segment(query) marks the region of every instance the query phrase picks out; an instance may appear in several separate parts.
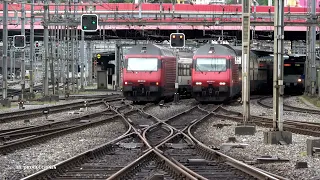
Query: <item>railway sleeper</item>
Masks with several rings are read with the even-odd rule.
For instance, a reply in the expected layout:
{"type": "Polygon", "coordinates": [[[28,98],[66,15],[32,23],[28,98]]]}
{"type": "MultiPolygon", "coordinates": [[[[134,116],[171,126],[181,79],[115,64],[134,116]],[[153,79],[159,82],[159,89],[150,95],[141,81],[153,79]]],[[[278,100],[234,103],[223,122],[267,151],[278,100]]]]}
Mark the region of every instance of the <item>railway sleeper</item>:
{"type": "MultiPolygon", "coordinates": [[[[129,144],[127,143],[120,143],[117,145],[111,146],[107,148],[103,148],[96,152],[91,152],[84,162],[80,163],[66,171],[62,172],[57,175],[55,179],[102,179],[100,178],[106,179],[125,167],[130,161],[137,157],[141,152],[140,146],[133,147],[129,147],[123,144],[129,144]],[[122,161],[116,164],[115,166],[114,162],[117,162],[117,159],[121,159],[124,157],[131,159],[127,161],[122,161]],[[131,154],[135,155],[131,158],[129,157],[133,155],[131,154]]],[[[138,144],[140,143],[135,143],[138,144]]]]}
{"type": "Polygon", "coordinates": [[[187,148],[166,150],[165,153],[168,156],[174,159],[187,168],[203,177],[210,179],[255,179],[251,177],[248,178],[246,174],[243,174],[239,173],[237,169],[224,163],[218,158],[214,158],[210,154],[210,156],[206,153],[200,153],[196,149],[196,147],[187,145],[187,148]]]}

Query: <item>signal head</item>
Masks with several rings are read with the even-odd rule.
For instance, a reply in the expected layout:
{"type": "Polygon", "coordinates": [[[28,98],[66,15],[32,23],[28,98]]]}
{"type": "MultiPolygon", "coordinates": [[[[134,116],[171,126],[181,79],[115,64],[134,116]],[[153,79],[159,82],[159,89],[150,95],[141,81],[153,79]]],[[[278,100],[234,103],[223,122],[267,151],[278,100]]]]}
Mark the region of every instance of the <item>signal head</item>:
{"type": "Polygon", "coordinates": [[[183,33],[172,33],[170,36],[170,46],[173,48],[183,48],[185,45],[185,34],[183,33]],[[178,37],[180,38],[175,38],[178,37]]]}
{"type": "Polygon", "coordinates": [[[98,27],[98,16],[95,14],[83,14],[81,17],[81,27],[82,27],[81,29],[86,32],[93,32],[97,31],[98,27]]]}
{"type": "Polygon", "coordinates": [[[25,46],[25,35],[15,35],[13,39],[13,43],[15,48],[24,48],[25,46]]]}

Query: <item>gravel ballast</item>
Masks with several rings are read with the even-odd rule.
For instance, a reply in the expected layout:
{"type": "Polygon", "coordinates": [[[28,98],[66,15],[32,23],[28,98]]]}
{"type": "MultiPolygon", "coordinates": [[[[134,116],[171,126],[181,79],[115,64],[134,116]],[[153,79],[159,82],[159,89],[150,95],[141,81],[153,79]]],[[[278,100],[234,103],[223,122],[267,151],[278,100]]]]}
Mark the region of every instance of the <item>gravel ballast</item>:
{"type": "MultiPolygon", "coordinates": [[[[320,115],[316,114],[303,113],[299,112],[287,111],[283,111],[283,118],[286,120],[296,120],[310,122],[319,122],[320,124],[320,115]],[[298,119],[296,118],[299,117],[298,119]]],[[[265,108],[257,104],[257,100],[251,100],[250,103],[250,111],[251,115],[260,116],[271,118],[273,118],[273,109],[271,109],[265,108]]],[[[243,106],[241,105],[233,105],[231,106],[224,106],[226,109],[242,113],[243,111],[243,106]]],[[[270,104],[272,103],[272,99],[270,98],[263,101],[270,104]]],[[[294,101],[294,99],[291,99],[291,101],[294,101]]]]}
{"type": "Polygon", "coordinates": [[[39,167],[49,168],[61,161],[63,161],[81,153],[95,147],[108,142],[123,134],[126,130],[125,126],[120,119],[115,121],[109,122],[102,125],[59,137],[38,145],[33,146],[29,148],[16,151],[8,155],[0,156],[0,179],[19,179],[41,170],[42,170],[34,167],[39,167]],[[36,166],[31,168],[32,166],[36,166]]]}
{"type": "Polygon", "coordinates": [[[78,117],[85,115],[103,111],[106,107],[105,105],[102,105],[94,107],[89,107],[88,110],[89,111],[79,112],[79,114],[72,114],[72,112],[79,111],[79,109],[77,110],[69,111],[58,113],[53,114],[48,116],[48,119],[45,118],[45,116],[38,117],[29,119],[29,122],[24,122],[24,120],[20,120],[14,121],[7,123],[0,124],[0,130],[10,129],[23,127],[30,126],[34,126],[48,124],[53,122],[47,121],[49,120],[54,120],[54,122],[64,121],[70,119],[78,117]]]}
{"type": "Polygon", "coordinates": [[[295,107],[309,109],[320,110],[320,109],[312,104],[307,102],[307,99],[306,101],[305,99],[306,103],[302,100],[302,97],[297,96],[293,96],[291,97],[285,98],[284,100],[284,104],[295,107]],[[307,103],[309,104],[306,104],[307,103]]]}
{"type": "Polygon", "coordinates": [[[308,157],[306,154],[306,141],[309,136],[293,134],[293,144],[289,145],[267,145],[263,143],[263,132],[269,131],[269,129],[257,127],[257,133],[253,136],[235,136],[234,130],[237,123],[230,121],[225,121],[216,118],[212,118],[202,124],[195,130],[194,134],[197,139],[209,146],[219,147],[222,143],[226,143],[229,137],[236,137],[237,143],[249,144],[245,149],[240,149],[220,150],[224,153],[239,160],[248,161],[253,161],[262,156],[268,156],[277,157],[290,160],[290,162],[282,163],[260,164],[254,166],[287,178],[300,180],[303,179],[320,179],[320,171],[319,167],[320,163],[320,158],[308,157]],[[296,161],[308,162],[308,169],[295,169],[296,161]],[[224,124],[231,124],[231,126],[225,126],[218,130],[214,125],[219,123],[224,124]]]}
{"type": "Polygon", "coordinates": [[[165,104],[165,106],[163,107],[157,106],[150,108],[147,109],[146,112],[162,120],[164,120],[171,117],[188,109],[192,107],[192,105],[195,105],[195,100],[179,100],[181,101],[177,104],[171,103],[165,104]]]}

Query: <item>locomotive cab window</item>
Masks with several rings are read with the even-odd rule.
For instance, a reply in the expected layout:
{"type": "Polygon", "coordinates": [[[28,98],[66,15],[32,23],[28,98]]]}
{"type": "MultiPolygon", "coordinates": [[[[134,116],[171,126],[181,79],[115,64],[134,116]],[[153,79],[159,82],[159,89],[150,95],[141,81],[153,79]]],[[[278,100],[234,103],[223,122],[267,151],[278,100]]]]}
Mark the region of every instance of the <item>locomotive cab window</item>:
{"type": "Polygon", "coordinates": [[[197,59],[195,63],[195,67],[196,71],[204,71],[219,72],[226,71],[227,69],[227,60],[223,58],[197,58],[197,59]]]}
{"type": "Polygon", "coordinates": [[[128,58],[126,65],[126,67],[128,71],[157,71],[161,64],[157,58],[128,58]]]}
{"type": "Polygon", "coordinates": [[[301,74],[300,75],[304,74],[304,64],[299,64],[295,63],[297,64],[291,63],[293,64],[284,64],[284,74],[289,75],[301,74]]]}

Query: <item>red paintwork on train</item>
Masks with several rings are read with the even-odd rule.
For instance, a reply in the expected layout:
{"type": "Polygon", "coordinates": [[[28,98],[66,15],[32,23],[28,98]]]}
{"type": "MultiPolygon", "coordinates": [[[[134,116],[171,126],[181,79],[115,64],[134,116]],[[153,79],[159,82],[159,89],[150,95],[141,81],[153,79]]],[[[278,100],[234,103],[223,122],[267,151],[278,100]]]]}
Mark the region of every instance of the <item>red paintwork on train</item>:
{"type": "MultiPolygon", "coordinates": [[[[219,5],[197,4],[193,5],[189,4],[175,4],[175,12],[210,12],[215,13],[213,12],[237,13],[241,13],[242,9],[242,5],[219,5]]],[[[138,5],[131,3],[93,3],[97,11],[138,11],[138,5]]],[[[159,11],[161,5],[154,3],[143,3],[142,6],[142,11],[159,11]]],[[[291,12],[292,13],[302,13],[306,14],[308,12],[306,7],[285,7],[284,10],[285,13],[291,12]]],[[[256,6],[256,12],[261,13],[265,13],[274,12],[274,6],[256,6]]],[[[21,11],[21,4],[10,4],[8,8],[10,12],[11,11],[21,11]]],[[[85,10],[89,5],[89,3],[82,3],[77,6],[78,11],[85,10]]],[[[163,7],[165,11],[173,10],[173,5],[169,3],[163,3],[163,7]]],[[[43,10],[43,3],[35,3],[35,11],[43,10]]],[[[64,3],[60,3],[58,7],[59,11],[64,11],[64,3]]],[[[49,7],[49,11],[55,11],[55,6],[51,3],[49,7]]],[[[74,9],[71,2],[70,8],[67,4],[68,10],[74,11],[74,9]]],[[[26,11],[30,11],[31,7],[29,3],[26,6],[26,11]]],[[[0,4],[0,10],[3,11],[3,4],[0,4]]],[[[316,8],[316,12],[320,12],[320,8],[316,8]]],[[[252,10],[253,12],[253,5],[252,10]]]]}
{"type": "MultiPolygon", "coordinates": [[[[213,86],[219,86],[219,83],[222,82],[226,83],[225,87],[226,86],[230,86],[230,76],[231,70],[228,68],[226,71],[222,72],[204,72],[196,71],[193,67],[192,70],[192,84],[193,86],[196,85],[196,82],[201,82],[203,87],[208,87],[210,83],[206,81],[212,81],[214,82],[210,82],[213,86]]],[[[194,60],[198,58],[226,58],[228,62],[229,60],[230,62],[231,56],[224,56],[206,55],[201,55],[197,56],[194,56],[194,60]]]]}
{"type": "MultiPolygon", "coordinates": [[[[151,82],[158,82],[159,84],[159,86],[163,86],[163,78],[161,78],[162,74],[162,69],[158,69],[158,71],[154,72],[140,72],[142,71],[137,72],[127,71],[127,69],[125,67],[123,70],[123,83],[128,82],[132,85],[138,86],[139,84],[150,85],[151,82]],[[138,80],[143,80],[146,82],[138,82],[138,80]]],[[[140,58],[144,57],[145,58],[155,58],[160,59],[161,57],[162,56],[143,55],[128,55],[124,57],[127,61],[128,58],[140,58]]],[[[126,84],[123,84],[123,86],[126,86],[126,84]]]]}
{"type": "MultiPolygon", "coordinates": [[[[146,47],[150,49],[153,48],[152,52],[155,54],[141,53],[137,51],[137,54],[132,53],[125,56],[125,61],[127,62],[129,58],[157,58],[161,64],[159,69],[159,64],[157,71],[149,72],[151,71],[135,71],[127,70],[126,67],[123,70],[123,87],[124,95],[127,99],[135,101],[157,101],[162,98],[171,97],[175,92],[176,67],[176,58],[171,50],[162,48],[158,46],[150,45],[138,45],[135,47],[146,47]],[[144,91],[152,92],[148,97],[145,95],[138,95],[135,97],[133,97],[133,91],[141,91],[138,88],[143,85],[144,91]],[[151,88],[157,87],[159,89],[156,91],[150,91],[151,88]],[[155,53],[159,53],[159,49],[162,49],[160,55],[155,53]],[[165,51],[165,53],[162,52],[165,51]],[[132,90],[129,89],[132,88],[132,90]]],[[[144,64],[139,64],[139,66],[144,66],[144,64]]]]}
{"type": "Polygon", "coordinates": [[[229,100],[240,95],[241,93],[241,70],[239,65],[234,62],[237,56],[241,55],[241,49],[233,47],[229,45],[217,44],[207,44],[200,47],[195,53],[193,57],[192,80],[192,93],[194,97],[197,101],[204,102],[220,102],[224,101],[229,100]],[[202,63],[206,64],[206,66],[199,64],[198,63],[199,58],[204,59],[212,60],[208,62],[203,61],[202,63]],[[221,67],[215,67],[216,63],[222,65],[221,67]],[[207,65],[211,65],[211,69],[207,65]]]}

